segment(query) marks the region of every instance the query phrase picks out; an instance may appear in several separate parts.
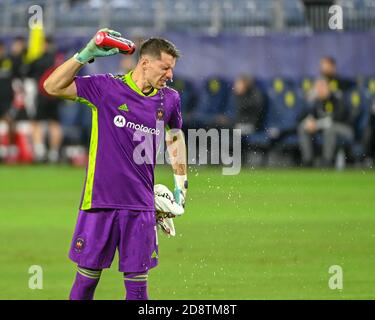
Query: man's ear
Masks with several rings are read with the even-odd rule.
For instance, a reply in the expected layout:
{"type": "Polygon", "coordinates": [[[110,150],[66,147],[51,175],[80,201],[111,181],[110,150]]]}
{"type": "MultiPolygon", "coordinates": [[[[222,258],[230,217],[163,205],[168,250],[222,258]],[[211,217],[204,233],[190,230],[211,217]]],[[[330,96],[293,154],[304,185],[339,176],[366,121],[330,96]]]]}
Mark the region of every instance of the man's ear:
{"type": "Polygon", "coordinates": [[[150,59],[147,57],[142,57],[140,61],[141,67],[142,65],[143,70],[147,69],[147,67],[148,67],[150,63],[150,59]]]}

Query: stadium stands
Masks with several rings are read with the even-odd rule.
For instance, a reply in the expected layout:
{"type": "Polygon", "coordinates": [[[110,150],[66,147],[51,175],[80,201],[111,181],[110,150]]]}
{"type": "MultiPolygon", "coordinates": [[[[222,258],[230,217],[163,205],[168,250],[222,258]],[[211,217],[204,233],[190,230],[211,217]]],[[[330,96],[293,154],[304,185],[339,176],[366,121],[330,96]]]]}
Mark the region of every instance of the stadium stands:
{"type": "Polygon", "coordinates": [[[297,88],[297,84],[289,79],[276,78],[268,83],[266,94],[268,103],[266,115],[264,119],[263,128],[259,131],[252,134],[247,137],[247,141],[250,148],[260,149],[266,154],[272,148],[282,151],[285,149],[294,149],[298,148],[298,140],[296,134],[296,128],[306,104],[297,88]]]}
{"type": "MultiPolygon", "coordinates": [[[[39,0],[37,4],[49,11],[51,18],[47,21],[52,29],[65,29],[80,28],[84,30],[92,29],[98,27],[98,19],[100,25],[107,25],[120,26],[129,30],[157,30],[161,31],[170,29],[187,31],[191,30],[209,32],[235,32],[240,31],[255,34],[263,33],[268,31],[297,30],[310,32],[314,29],[327,30],[328,26],[324,21],[328,15],[326,6],[306,9],[302,0],[183,0],[158,0],[154,1],[140,0],[65,0],[59,1],[39,0]]],[[[375,26],[375,2],[371,0],[336,0],[335,3],[343,7],[345,30],[372,30],[375,26]]],[[[28,11],[24,8],[36,4],[30,0],[3,0],[0,4],[0,19],[2,27],[0,31],[5,32],[11,28],[26,29],[28,11]]]]}
{"type": "MultiPolygon", "coordinates": [[[[175,78],[171,86],[180,92],[185,123],[188,128],[209,127],[221,127],[217,119],[224,115],[229,126],[234,113],[228,100],[232,89],[233,78],[241,72],[253,76],[266,97],[267,107],[261,130],[244,137],[251,150],[260,149],[266,154],[271,151],[298,150],[296,128],[302,113],[309,105],[309,95],[314,79],[315,60],[320,58],[320,50],[330,54],[338,47],[343,53],[338,60],[339,65],[347,77],[357,81],[357,85],[343,95],[345,104],[353,115],[353,123],[355,130],[355,140],[340,143],[353,157],[353,161],[360,161],[364,153],[362,142],[365,129],[368,124],[370,105],[375,98],[375,79],[363,65],[372,62],[367,51],[358,55],[350,47],[351,42],[359,40],[365,43],[371,38],[364,33],[356,38],[354,33],[335,34],[337,41],[332,45],[332,35],[317,33],[316,37],[310,37],[320,18],[319,7],[314,11],[307,8],[301,0],[158,0],[107,0],[104,7],[102,0],[65,0],[59,1],[39,0],[38,4],[44,8],[48,34],[57,29],[56,37],[63,39],[58,45],[60,49],[68,54],[80,47],[90,34],[100,26],[108,25],[131,35],[147,35],[153,32],[170,36],[183,51],[182,68],[178,65],[175,78]],[[298,29],[302,34],[292,38],[288,33],[298,29]],[[60,34],[68,35],[74,29],[73,37],[68,40],[60,34]],[[209,56],[211,60],[199,59],[201,54],[209,56]],[[360,76],[352,70],[360,70],[367,76],[360,76]],[[242,36],[253,35],[244,41],[242,36]],[[358,60],[358,56],[363,57],[363,62],[358,60]],[[218,37],[210,37],[217,32],[218,37]],[[264,38],[257,34],[267,34],[264,38]],[[272,33],[281,30],[282,34],[272,33]],[[321,43],[323,48],[317,48],[321,43]],[[197,78],[197,72],[202,72],[197,78]]],[[[345,31],[372,31],[375,27],[375,2],[371,0],[337,0],[333,2],[343,7],[345,31]]],[[[7,32],[24,35],[27,27],[27,6],[35,3],[30,0],[2,0],[0,4],[0,39],[9,40],[7,32]]],[[[79,143],[82,126],[87,131],[88,124],[79,123],[72,107],[62,111],[62,123],[65,127],[66,140],[79,143]]],[[[114,72],[114,60],[101,69],[101,61],[90,66],[87,73],[114,72]]],[[[335,90],[334,83],[330,89],[335,90]]]]}
{"type": "Polygon", "coordinates": [[[230,110],[230,104],[228,103],[229,95],[231,88],[230,82],[226,79],[219,77],[211,77],[206,79],[203,86],[199,93],[199,98],[197,104],[196,112],[194,114],[193,118],[200,126],[205,127],[220,127],[220,123],[217,123],[216,118],[221,115],[227,116],[228,118],[232,118],[233,114],[232,110],[230,110]]]}
{"type": "MultiPolygon", "coordinates": [[[[248,151],[258,150],[262,152],[267,159],[268,152],[277,152],[292,151],[294,157],[299,148],[297,133],[297,127],[302,116],[309,106],[307,93],[312,87],[313,79],[308,77],[303,79],[295,80],[278,77],[269,81],[258,81],[263,83],[264,93],[267,98],[266,114],[261,129],[245,137],[246,143],[249,147],[248,151]]],[[[231,89],[230,81],[217,77],[206,79],[204,89],[199,92],[194,92],[194,88],[190,85],[187,89],[175,85],[175,88],[181,92],[184,102],[191,96],[198,95],[198,102],[195,108],[195,112],[191,113],[189,118],[191,122],[191,114],[194,115],[194,126],[189,122],[189,127],[212,127],[216,126],[214,118],[222,113],[229,116],[234,115],[227,100],[231,89]]],[[[375,84],[372,78],[367,78],[362,84],[344,94],[344,101],[345,105],[352,116],[352,122],[355,132],[355,138],[351,141],[340,140],[338,146],[345,148],[347,157],[351,161],[358,162],[363,159],[364,151],[362,143],[364,132],[368,123],[370,104],[370,96],[375,94],[368,89],[375,84]]],[[[317,145],[321,146],[322,138],[318,135],[315,140],[317,145]]],[[[180,78],[178,82],[184,82],[180,78]]],[[[295,163],[299,159],[293,159],[295,163]]]]}

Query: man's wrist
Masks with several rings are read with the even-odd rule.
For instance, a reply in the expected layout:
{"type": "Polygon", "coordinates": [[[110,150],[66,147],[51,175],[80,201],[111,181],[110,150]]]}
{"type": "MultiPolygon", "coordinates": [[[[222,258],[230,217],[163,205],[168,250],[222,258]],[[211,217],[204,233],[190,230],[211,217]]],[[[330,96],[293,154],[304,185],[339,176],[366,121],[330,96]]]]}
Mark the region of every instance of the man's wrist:
{"type": "Polygon", "coordinates": [[[181,190],[186,191],[188,188],[188,182],[187,175],[180,175],[174,174],[174,177],[175,187],[181,190]]]}
{"type": "Polygon", "coordinates": [[[88,56],[84,54],[81,52],[77,52],[73,57],[77,62],[83,65],[90,63],[94,61],[94,57],[88,56]]]}

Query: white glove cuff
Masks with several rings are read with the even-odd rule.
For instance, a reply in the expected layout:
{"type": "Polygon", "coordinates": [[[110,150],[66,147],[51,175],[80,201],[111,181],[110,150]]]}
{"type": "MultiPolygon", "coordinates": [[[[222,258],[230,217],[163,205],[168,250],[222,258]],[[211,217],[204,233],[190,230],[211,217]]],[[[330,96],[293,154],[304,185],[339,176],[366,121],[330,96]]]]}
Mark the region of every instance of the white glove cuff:
{"type": "Polygon", "coordinates": [[[174,174],[174,176],[175,186],[180,189],[185,191],[188,187],[188,182],[187,175],[178,175],[174,174]]]}

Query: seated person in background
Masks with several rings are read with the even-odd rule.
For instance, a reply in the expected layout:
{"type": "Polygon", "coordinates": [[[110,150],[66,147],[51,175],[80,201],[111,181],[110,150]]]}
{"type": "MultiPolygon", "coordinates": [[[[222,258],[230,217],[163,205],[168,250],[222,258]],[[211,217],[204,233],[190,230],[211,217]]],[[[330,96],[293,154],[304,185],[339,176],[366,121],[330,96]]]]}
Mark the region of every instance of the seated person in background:
{"type": "Polygon", "coordinates": [[[239,75],[234,83],[233,91],[231,99],[235,114],[235,129],[241,129],[241,134],[246,135],[250,134],[257,130],[261,124],[264,115],[265,103],[262,92],[256,87],[253,79],[245,75],[239,75]]]}
{"type": "Polygon", "coordinates": [[[188,135],[188,129],[195,128],[199,129],[201,127],[197,123],[197,119],[195,118],[195,114],[197,101],[197,97],[196,92],[194,89],[192,81],[182,77],[176,76],[172,79],[174,80],[170,82],[169,86],[174,89],[178,91],[180,95],[181,105],[181,109],[184,119],[183,130],[186,138],[188,135]]]}
{"type": "Polygon", "coordinates": [[[315,96],[312,103],[312,106],[298,127],[299,142],[302,155],[303,164],[307,166],[311,166],[313,162],[313,143],[312,138],[316,133],[321,132],[323,137],[323,160],[325,165],[332,165],[334,155],[336,147],[336,141],[338,137],[352,140],[354,135],[352,126],[350,124],[350,115],[344,105],[340,96],[333,94],[330,90],[329,85],[326,79],[322,78],[316,81],[314,87],[314,92],[315,96]]]}
{"type": "Polygon", "coordinates": [[[33,120],[33,134],[34,154],[36,162],[43,162],[47,160],[52,163],[58,162],[60,157],[60,150],[63,139],[63,134],[60,122],[58,109],[61,102],[60,100],[47,94],[43,87],[44,80],[52,73],[59,58],[62,59],[56,52],[54,42],[52,38],[46,38],[44,45],[44,53],[36,60],[31,63],[29,67],[29,77],[34,78],[38,86],[38,93],[36,99],[36,114],[33,120]],[[45,141],[45,137],[43,128],[44,123],[48,124],[48,153],[45,141]]]}
{"type": "Polygon", "coordinates": [[[8,144],[8,131],[11,124],[11,120],[9,116],[9,110],[11,106],[13,98],[12,80],[11,76],[12,68],[12,63],[6,53],[6,48],[4,43],[0,39],[0,162],[7,158],[8,152],[10,148],[8,144]]]}
{"type": "Polygon", "coordinates": [[[372,102],[370,109],[369,121],[365,132],[364,139],[365,152],[367,157],[367,159],[370,163],[370,165],[373,165],[375,158],[375,98],[372,102]]]}
{"type": "Polygon", "coordinates": [[[199,94],[197,105],[193,113],[192,118],[194,121],[196,127],[205,128],[231,128],[233,125],[233,111],[229,102],[230,88],[229,82],[225,79],[213,76],[206,80],[199,94]]]}
{"type": "Polygon", "coordinates": [[[355,82],[348,79],[346,79],[342,77],[337,74],[336,63],[335,59],[334,58],[329,56],[325,56],[320,59],[320,73],[321,77],[326,79],[328,81],[330,90],[333,92],[340,91],[344,92],[348,90],[354,86],[355,82]]]}

